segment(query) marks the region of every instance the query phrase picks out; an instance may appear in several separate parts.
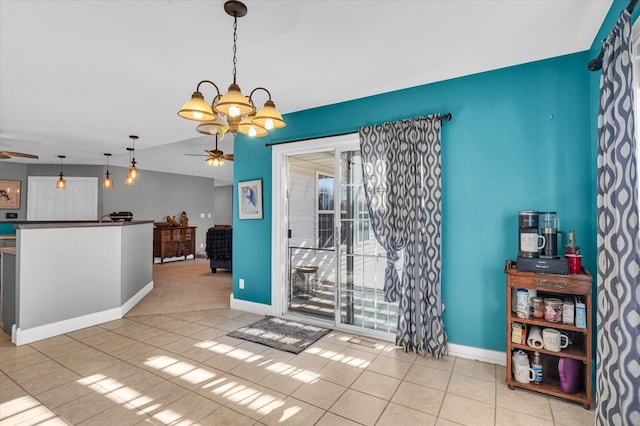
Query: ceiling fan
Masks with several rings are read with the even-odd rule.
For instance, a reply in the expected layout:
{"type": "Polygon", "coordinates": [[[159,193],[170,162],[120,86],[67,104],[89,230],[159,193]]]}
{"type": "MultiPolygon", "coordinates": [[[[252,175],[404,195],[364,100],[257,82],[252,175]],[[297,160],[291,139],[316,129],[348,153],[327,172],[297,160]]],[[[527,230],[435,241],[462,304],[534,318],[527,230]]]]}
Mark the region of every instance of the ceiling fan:
{"type": "Polygon", "coordinates": [[[225,163],[223,160],[234,161],[234,154],[225,154],[220,150],[218,148],[218,134],[215,134],[215,150],[204,150],[207,154],[184,154],[191,156],[204,156],[209,157],[205,161],[209,164],[213,166],[219,166],[225,163]]]}
{"type": "Polygon", "coordinates": [[[33,159],[38,159],[40,158],[36,155],[29,154],[17,152],[5,151],[0,150],[0,159],[8,159],[14,157],[19,157],[33,159]]]}

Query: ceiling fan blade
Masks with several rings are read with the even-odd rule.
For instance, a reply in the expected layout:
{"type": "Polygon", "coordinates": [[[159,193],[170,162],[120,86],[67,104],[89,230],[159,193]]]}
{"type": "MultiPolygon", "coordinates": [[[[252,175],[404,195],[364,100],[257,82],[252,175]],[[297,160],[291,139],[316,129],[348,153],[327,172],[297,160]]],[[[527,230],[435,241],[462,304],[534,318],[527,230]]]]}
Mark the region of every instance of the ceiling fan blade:
{"type": "Polygon", "coordinates": [[[195,156],[208,157],[211,155],[201,154],[196,154],[186,153],[183,155],[190,156],[195,156]]]}
{"type": "Polygon", "coordinates": [[[229,161],[233,161],[234,159],[234,155],[232,154],[224,154],[223,153],[222,158],[229,161]]]}
{"type": "Polygon", "coordinates": [[[38,159],[40,158],[36,155],[28,154],[24,153],[7,151],[0,151],[0,158],[5,159],[13,157],[18,157],[34,159],[38,159]]]}

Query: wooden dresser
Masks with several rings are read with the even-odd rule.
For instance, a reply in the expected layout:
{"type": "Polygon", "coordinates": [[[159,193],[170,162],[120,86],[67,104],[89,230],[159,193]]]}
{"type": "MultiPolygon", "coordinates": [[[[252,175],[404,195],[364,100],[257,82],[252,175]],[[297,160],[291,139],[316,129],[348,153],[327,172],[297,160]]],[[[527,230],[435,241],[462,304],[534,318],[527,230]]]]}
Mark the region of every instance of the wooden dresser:
{"type": "Polygon", "coordinates": [[[192,255],[195,261],[195,246],[196,234],[195,236],[196,227],[166,227],[162,228],[154,228],[153,233],[153,256],[160,258],[161,264],[165,258],[184,256],[185,260],[188,255],[192,255]]]}

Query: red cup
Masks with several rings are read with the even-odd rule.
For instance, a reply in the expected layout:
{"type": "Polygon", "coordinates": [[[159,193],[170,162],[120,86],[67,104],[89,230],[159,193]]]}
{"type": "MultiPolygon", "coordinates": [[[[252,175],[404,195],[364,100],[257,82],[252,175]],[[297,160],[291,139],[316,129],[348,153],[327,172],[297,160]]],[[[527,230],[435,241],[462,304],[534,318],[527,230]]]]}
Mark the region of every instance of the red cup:
{"type": "Polygon", "coordinates": [[[579,254],[579,248],[577,247],[564,247],[565,254],[579,254]]]}
{"type": "Polygon", "coordinates": [[[579,274],[581,269],[581,261],[582,255],[571,254],[567,254],[564,256],[568,259],[569,263],[569,272],[572,274],[579,274]]]}

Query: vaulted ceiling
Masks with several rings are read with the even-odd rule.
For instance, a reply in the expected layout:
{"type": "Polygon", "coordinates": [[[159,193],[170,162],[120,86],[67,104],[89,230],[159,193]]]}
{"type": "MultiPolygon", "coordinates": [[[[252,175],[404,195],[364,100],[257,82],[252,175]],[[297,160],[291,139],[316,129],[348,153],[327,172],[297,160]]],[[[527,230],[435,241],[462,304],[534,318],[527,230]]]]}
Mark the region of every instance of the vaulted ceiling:
{"type": "MultiPolygon", "coordinates": [[[[67,155],[66,164],[104,164],[103,152],[113,153],[111,164],[126,166],[131,133],[139,136],[135,151],[140,168],[216,178],[219,183],[232,181],[232,162],[214,169],[201,158],[183,155],[214,148],[214,139],[195,132],[195,123],[181,119],[175,114],[203,78],[215,81],[223,93],[232,81],[232,53],[233,19],[223,11],[224,0],[132,0],[124,1],[0,0],[0,150],[25,152],[40,155],[39,160],[12,159],[6,160],[34,164],[58,164],[57,154],[67,155]]],[[[515,1],[493,0],[371,0],[246,0],[248,14],[238,20],[237,81],[245,94],[259,85],[268,88],[280,112],[287,113],[589,49],[613,1],[609,0],[523,0],[515,1]]],[[[219,145],[225,153],[233,152],[233,138],[228,134],[219,145]]],[[[203,93],[209,102],[214,95],[205,88],[203,93]]]]}

